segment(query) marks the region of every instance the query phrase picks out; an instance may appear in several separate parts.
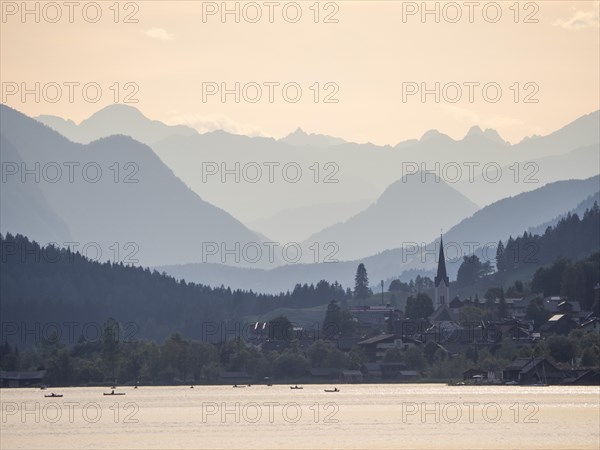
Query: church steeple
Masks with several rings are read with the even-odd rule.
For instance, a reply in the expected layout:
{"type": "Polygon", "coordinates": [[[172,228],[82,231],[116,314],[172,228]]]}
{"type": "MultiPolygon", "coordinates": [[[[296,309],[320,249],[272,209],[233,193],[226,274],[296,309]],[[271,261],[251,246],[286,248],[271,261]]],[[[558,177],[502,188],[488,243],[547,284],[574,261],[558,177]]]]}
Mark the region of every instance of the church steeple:
{"type": "Polygon", "coordinates": [[[448,275],[447,274],[442,236],[440,236],[440,247],[437,273],[434,281],[435,289],[435,307],[438,308],[448,303],[450,294],[449,289],[450,284],[448,275]]]}
{"type": "Polygon", "coordinates": [[[440,249],[439,253],[438,262],[437,274],[435,278],[435,287],[439,286],[440,283],[443,279],[448,287],[449,285],[449,280],[446,269],[444,252],[443,241],[442,235],[440,238],[440,249]]]}

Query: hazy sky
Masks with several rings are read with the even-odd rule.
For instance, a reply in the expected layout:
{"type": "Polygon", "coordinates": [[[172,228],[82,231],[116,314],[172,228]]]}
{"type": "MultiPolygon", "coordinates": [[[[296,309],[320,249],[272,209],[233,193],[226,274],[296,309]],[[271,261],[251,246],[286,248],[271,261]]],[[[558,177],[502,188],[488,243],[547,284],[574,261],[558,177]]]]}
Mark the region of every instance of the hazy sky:
{"type": "MultiPolygon", "coordinates": [[[[220,11],[208,16],[212,8],[221,8],[221,2],[165,2],[155,1],[121,2],[118,23],[114,23],[113,1],[100,2],[102,17],[94,24],[95,9],[88,5],[84,21],[82,6],[76,7],[70,24],[68,6],[58,1],[62,18],[51,24],[58,10],[53,6],[40,6],[40,24],[33,14],[21,18],[21,2],[2,2],[0,74],[6,103],[29,115],[53,114],[79,121],[114,101],[114,82],[119,82],[120,102],[133,88],[123,86],[127,81],[139,86],[137,107],[149,117],[170,123],[187,123],[203,131],[222,128],[233,132],[281,137],[297,128],[342,137],[351,141],[391,144],[420,136],[432,127],[460,139],[472,125],[496,128],[505,139],[515,142],[527,135],[548,133],[581,115],[599,109],[599,34],[597,1],[562,1],[520,2],[475,2],[471,24],[469,2],[439,2],[440,22],[436,23],[434,13],[421,18],[421,2],[337,1],[313,6],[315,2],[240,3],[240,24],[231,13],[223,24],[220,11]],[[74,87],[73,103],[69,102],[67,85],[62,87],[62,97],[55,103],[29,95],[23,102],[19,95],[6,95],[14,85],[24,82],[31,88],[38,81],[50,101],[55,95],[54,82],[98,83],[103,92],[97,104],[84,100],[80,87],[74,87]],[[262,96],[255,104],[229,94],[224,104],[218,94],[203,99],[203,83],[225,83],[233,89],[237,81],[248,99],[256,97],[255,83],[261,86],[262,96]],[[440,82],[440,102],[430,93],[423,104],[420,94],[403,97],[403,85],[433,88],[440,82]],[[296,104],[284,99],[281,86],[293,82],[302,89],[302,96],[296,104]],[[281,84],[273,87],[273,103],[269,102],[269,82],[281,84]],[[330,93],[339,103],[324,103],[324,97],[330,93]],[[129,12],[138,23],[122,23],[129,12]],[[493,104],[497,85],[503,90],[498,101],[493,104]],[[470,102],[468,83],[472,82],[474,99],[470,102]],[[260,9],[261,17],[257,23],[249,23],[260,9]],[[303,17],[291,24],[299,9],[303,17]],[[457,85],[463,90],[459,101],[453,102],[458,96],[457,85]],[[319,102],[313,101],[318,82],[319,102]],[[274,10],[273,23],[269,22],[270,7],[274,10]],[[494,24],[499,5],[502,16],[494,24]],[[326,15],[338,23],[324,23],[326,15]],[[485,100],[482,85],[489,83],[485,100]],[[319,12],[318,23],[314,22],[316,8],[319,12]],[[459,11],[461,18],[451,24],[459,11]],[[538,103],[525,103],[526,97],[538,103]]],[[[289,84],[288,98],[294,98],[296,85],[289,84]]],[[[228,8],[235,9],[237,2],[228,2],[228,8]]],[[[426,3],[433,11],[437,2],[426,3]]],[[[27,3],[32,10],[37,2],[27,3]]]]}

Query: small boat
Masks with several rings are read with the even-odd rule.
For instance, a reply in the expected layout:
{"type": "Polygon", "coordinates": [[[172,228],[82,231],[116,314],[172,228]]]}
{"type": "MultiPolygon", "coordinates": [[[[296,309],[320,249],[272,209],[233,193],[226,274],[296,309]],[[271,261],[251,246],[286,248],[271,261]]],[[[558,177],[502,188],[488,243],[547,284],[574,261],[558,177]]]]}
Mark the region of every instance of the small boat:
{"type": "Polygon", "coordinates": [[[63,397],[63,394],[59,394],[51,393],[52,394],[48,394],[43,397],[50,398],[59,398],[63,397]]]}
{"type": "Polygon", "coordinates": [[[335,389],[324,389],[325,392],[339,392],[341,391],[337,388],[333,388],[335,389]]]}
{"type": "Polygon", "coordinates": [[[233,388],[244,388],[247,386],[243,385],[239,385],[235,384],[234,386],[233,384],[233,388]]]}
{"type": "Polygon", "coordinates": [[[290,386],[290,389],[303,389],[303,387],[301,386],[296,385],[294,386],[290,386]]]}
{"type": "Polygon", "coordinates": [[[124,393],[120,393],[114,392],[114,389],[112,392],[108,393],[103,393],[103,395],[107,396],[124,395],[126,394],[124,393]]]}

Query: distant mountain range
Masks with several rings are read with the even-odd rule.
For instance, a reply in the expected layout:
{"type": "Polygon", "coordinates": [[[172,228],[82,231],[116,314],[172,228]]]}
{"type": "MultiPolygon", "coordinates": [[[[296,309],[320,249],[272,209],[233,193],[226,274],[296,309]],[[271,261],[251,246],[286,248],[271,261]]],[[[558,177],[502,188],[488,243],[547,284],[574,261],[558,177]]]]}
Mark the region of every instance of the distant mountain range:
{"type": "MultiPolygon", "coordinates": [[[[71,250],[80,250],[87,245],[89,257],[95,258],[99,248],[102,253],[101,261],[107,259],[143,265],[173,264],[187,262],[211,261],[206,255],[217,250],[214,260],[221,261],[222,250],[247,245],[260,246],[265,238],[252,231],[226,212],[205,201],[187,187],[154,153],[151,148],[125,136],[110,136],[85,145],[73,143],[51,129],[4,105],[0,105],[2,148],[1,154],[3,163],[10,163],[19,171],[2,182],[1,232],[25,233],[42,244],[51,240],[63,244],[69,240],[78,241],[78,249],[71,243],[71,250]],[[23,179],[21,171],[25,168],[32,172],[23,179]]],[[[252,264],[240,257],[240,263],[254,267],[269,267],[267,254],[252,264]]],[[[235,264],[234,255],[226,257],[228,263],[235,264]]]]}
{"type": "Polygon", "coordinates": [[[509,143],[504,140],[496,130],[487,128],[489,129],[482,130],[479,126],[475,125],[470,128],[465,137],[466,138],[475,138],[483,137],[491,141],[505,145],[509,145],[509,143]]]}
{"type": "MultiPolygon", "coordinates": [[[[71,120],[53,115],[41,115],[33,118],[54,129],[73,142],[85,144],[104,137],[121,134],[129,136],[140,142],[150,145],[173,135],[186,136],[199,135],[198,131],[185,125],[167,125],[159,121],[149,119],[136,108],[125,104],[113,104],[100,110],[78,124],[71,120]]],[[[301,147],[306,146],[322,148],[348,143],[345,140],[325,135],[305,132],[301,127],[278,141],[289,145],[301,147]]]]}
{"type": "MultiPolygon", "coordinates": [[[[584,115],[547,136],[533,136],[513,145],[507,142],[494,130],[473,126],[462,140],[455,140],[436,130],[425,133],[421,138],[401,142],[393,146],[349,143],[340,138],[308,133],[300,129],[279,140],[269,138],[234,135],[222,131],[200,134],[186,126],[169,126],[146,118],[131,106],[115,105],[103,109],[78,125],[55,117],[45,116],[37,118],[75,141],[84,142],[114,134],[125,134],[150,145],[163,161],[192,189],[204,199],[226,210],[245,223],[253,226],[262,219],[279,215],[284,211],[295,210],[301,211],[319,204],[329,204],[341,214],[326,221],[307,220],[298,228],[304,231],[293,239],[298,241],[348,219],[341,205],[364,199],[374,201],[393,183],[412,171],[429,170],[436,172],[452,187],[480,206],[488,205],[507,196],[533,190],[547,183],[572,178],[586,178],[597,174],[600,166],[600,111],[584,115]],[[302,173],[298,180],[288,181],[283,174],[284,165],[292,177],[299,167],[302,173]],[[480,164],[473,169],[474,180],[470,180],[468,165],[472,161],[480,164]],[[498,180],[494,180],[496,167],[501,167],[502,175],[498,180]],[[279,164],[273,167],[273,180],[269,179],[269,164],[279,164]],[[256,178],[257,166],[263,172],[256,178]]],[[[286,221],[274,222],[264,229],[256,229],[266,235],[290,236],[286,221]]]]}
{"type": "MultiPolygon", "coordinates": [[[[130,134],[148,143],[170,168],[204,199],[236,214],[264,240],[274,239],[280,245],[304,240],[303,262],[312,262],[313,254],[305,249],[315,242],[337,244],[336,259],[349,260],[364,258],[396,247],[403,242],[431,242],[441,229],[448,229],[476,211],[476,204],[490,204],[499,199],[535,189],[557,180],[588,177],[599,173],[599,111],[586,115],[547,136],[529,138],[516,145],[509,144],[494,130],[473,126],[462,140],[456,141],[436,130],[425,133],[421,139],[402,142],[393,147],[349,143],[337,138],[307,133],[300,129],[280,140],[234,135],[220,131],[201,134],[186,126],[171,126],[145,118],[135,107],[115,105],[103,109],[78,125],[52,116],[44,116],[37,119],[61,129],[66,135],[85,141],[116,133],[130,134]],[[477,167],[471,180],[464,162],[475,161],[499,168],[503,176],[491,183],[477,167]],[[434,175],[427,175],[426,182],[406,183],[407,163],[412,163],[410,170],[432,170],[434,175]],[[301,171],[299,179],[292,182],[285,178],[282,168],[286,165],[301,171]],[[444,180],[455,166],[462,167],[463,173],[458,182],[444,180]],[[436,174],[442,177],[436,182],[431,181],[436,174]],[[249,178],[258,175],[261,170],[258,181],[249,178]],[[376,199],[368,207],[368,198],[376,199]]],[[[489,235],[501,237],[501,231],[513,232],[506,222],[493,212],[484,221],[489,235]]],[[[545,212],[552,210],[554,215],[535,217],[522,224],[525,228],[538,225],[565,211],[552,209],[551,204],[545,212]]]]}
{"type": "Polygon", "coordinates": [[[309,134],[300,128],[297,128],[294,132],[279,140],[279,141],[290,145],[303,147],[307,146],[319,148],[325,148],[346,143],[348,142],[345,140],[320,134],[309,133],[309,134]]]}
{"type": "Polygon", "coordinates": [[[184,125],[169,126],[159,121],[147,119],[137,108],[128,105],[116,104],[103,108],[78,124],[70,120],[50,115],[43,115],[35,117],[35,119],[50,127],[75,143],[87,144],[98,139],[114,135],[127,135],[140,142],[150,146],[154,143],[173,135],[190,136],[199,134],[196,130],[184,125]]]}

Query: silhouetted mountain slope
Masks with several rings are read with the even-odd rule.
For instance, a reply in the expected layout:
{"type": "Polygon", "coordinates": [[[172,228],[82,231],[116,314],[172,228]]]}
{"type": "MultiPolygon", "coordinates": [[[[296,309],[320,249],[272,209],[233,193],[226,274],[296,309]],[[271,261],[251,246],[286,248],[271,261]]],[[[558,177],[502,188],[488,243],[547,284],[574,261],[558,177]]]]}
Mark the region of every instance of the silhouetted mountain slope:
{"type": "Polygon", "coordinates": [[[437,180],[432,176],[425,176],[423,180],[420,174],[406,176],[389,186],[377,201],[361,212],[342,223],[337,224],[311,236],[304,243],[307,248],[315,242],[321,243],[334,242],[339,248],[339,252],[335,255],[338,260],[349,260],[364,257],[389,249],[401,247],[403,243],[412,242],[420,243],[432,241],[439,234],[441,228],[449,228],[476,211],[477,206],[442,180],[437,180]]]}
{"type": "MultiPolygon", "coordinates": [[[[0,162],[3,168],[3,178],[0,191],[0,231],[19,232],[25,233],[35,239],[45,242],[66,242],[72,239],[69,230],[62,219],[50,208],[42,192],[39,188],[39,183],[23,181],[22,176],[23,163],[15,148],[4,136],[0,134],[0,162]]],[[[32,179],[31,174],[27,178],[32,179]]]]}
{"type": "MultiPolygon", "coordinates": [[[[537,136],[525,139],[514,146],[515,153],[530,159],[535,159],[560,154],[564,154],[578,148],[600,143],[600,111],[598,110],[578,118],[559,129],[545,136],[537,136]]],[[[522,157],[517,160],[523,160],[522,157]]]]}
{"type": "MultiPolygon", "coordinates": [[[[458,190],[466,195],[476,203],[481,206],[487,205],[501,197],[506,197],[533,190],[544,185],[558,180],[583,179],[597,175],[600,170],[600,144],[578,148],[568,153],[550,156],[523,162],[516,162],[500,168],[502,175],[497,181],[491,181],[480,175],[476,176],[474,180],[465,179],[453,185],[458,190]]],[[[496,177],[495,172],[492,167],[489,177],[496,177]]]]}
{"type": "Polygon", "coordinates": [[[600,175],[584,180],[568,180],[551,183],[532,191],[503,199],[477,211],[473,216],[465,219],[445,233],[444,240],[458,243],[477,242],[483,245],[490,242],[497,242],[500,238],[521,233],[535,224],[540,224],[572,209],[583,200],[600,189],[600,175]]]}
{"type": "MultiPolygon", "coordinates": [[[[472,295],[477,291],[481,297],[489,288],[510,287],[518,280],[525,282],[531,281],[531,290],[548,295],[566,295],[569,299],[579,301],[584,310],[590,310],[595,300],[594,288],[600,280],[600,232],[600,209],[595,201],[591,206],[579,214],[568,213],[553,226],[538,234],[532,234],[528,232],[502,240],[503,248],[492,257],[492,264],[498,269],[493,273],[483,277],[464,276],[452,284],[451,288],[458,296],[472,295]]],[[[485,250],[479,249],[474,252],[480,259],[485,258],[485,250]]]]}
{"type": "MultiPolygon", "coordinates": [[[[203,246],[213,242],[218,248],[222,243],[229,249],[249,243],[262,243],[262,239],[226,212],[204,201],[175,176],[147,146],[124,136],[114,136],[83,145],[72,143],[53,130],[7,107],[1,106],[2,135],[14,145],[22,161],[31,169],[38,163],[42,174],[38,187],[42,190],[50,208],[69,226],[73,238],[83,246],[90,243],[102,249],[102,259],[110,258],[129,263],[139,262],[145,265],[168,264],[203,261],[203,246]],[[62,167],[62,175],[57,182],[50,182],[44,175],[44,167],[62,167]],[[72,163],[73,179],[71,183],[67,165],[72,163]]],[[[235,255],[227,258],[227,263],[235,263],[235,255]]],[[[266,256],[256,262],[258,266],[267,260],[266,256]]],[[[219,250],[215,257],[220,262],[222,254],[219,250]]]]}
{"type": "Polygon", "coordinates": [[[596,192],[595,194],[591,195],[584,200],[580,203],[574,208],[566,213],[561,214],[553,219],[534,227],[531,227],[526,231],[531,234],[543,234],[548,227],[552,227],[556,225],[561,219],[565,218],[569,214],[573,215],[576,214],[580,217],[583,217],[584,212],[588,209],[591,209],[596,202],[600,205],[600,192],[596,192]]]}
{"type": "Polygon", "coordinates": [[[558,221],[553,227],[549,227],[542,233],[535,235],[525,232],[518,236],[512,236],[502,241],[505,247],[500,263],[499,271],[507,274],[532,265],[541,266],[550,264],[558,258],[577,260],[581,259],[600,249],[600,210],[598,203],[594,203],[591,208],[585,210],[582,215],[569,213],[558,221]]]}

